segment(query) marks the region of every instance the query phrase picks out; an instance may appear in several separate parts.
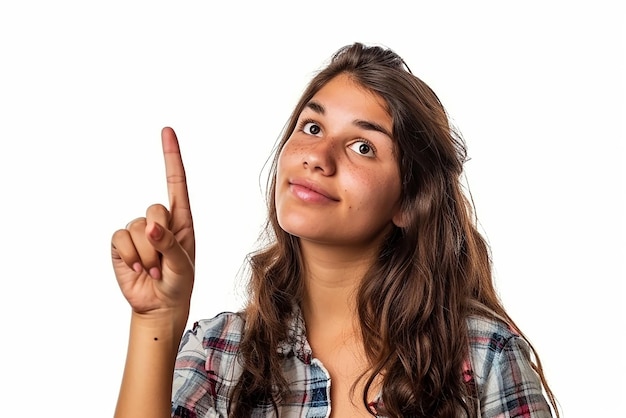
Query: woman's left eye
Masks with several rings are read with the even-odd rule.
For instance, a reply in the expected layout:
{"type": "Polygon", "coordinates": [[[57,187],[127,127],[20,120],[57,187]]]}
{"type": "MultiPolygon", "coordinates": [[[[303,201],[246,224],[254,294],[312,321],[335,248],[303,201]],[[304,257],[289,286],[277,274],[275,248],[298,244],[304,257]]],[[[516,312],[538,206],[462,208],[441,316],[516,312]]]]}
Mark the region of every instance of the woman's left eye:
{"type": "Polygon", "coordinates": [[[356,141],[349,146],[351,149],[361,155],[369,157],[374,157],[375,155],[374,148],[368,142],[364,141],[360,140],[362,141],[356,141]]]}

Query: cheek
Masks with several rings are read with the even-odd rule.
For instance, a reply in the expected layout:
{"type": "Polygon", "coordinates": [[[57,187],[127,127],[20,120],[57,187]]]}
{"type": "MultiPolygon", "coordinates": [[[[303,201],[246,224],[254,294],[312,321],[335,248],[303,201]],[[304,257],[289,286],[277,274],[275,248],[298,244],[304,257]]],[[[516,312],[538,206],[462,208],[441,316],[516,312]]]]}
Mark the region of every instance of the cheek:
{"type": "Polygon", "coordinates": [[[292,158],[291,148],[287,142],[283,147],[278,156],[276,168],[277,168],[277,177],[281,175],[289,164],[289,162],[292,158]]]}
{"type": "Polygon", "coordinates": [[[394,207],[400,199],[400,183],[399,176],[393,172],[381,175],[379,171],[370,173],[368,176],[362,178],[358,181],[351,183],[355,190],[358,189],[362,198],[362,203],[381,208],[394,207]]]}
{"type": "Polygon", "coordinates": [[[285,194],[287,193],[287,187],[289,175],[294,170],[290,170],[293,159],[293,154],[290,149],[286,144],[281,151],[278,158],[276,166],[276,176],[274,193],[273,197],[279,223],[281,223],[281,219],[284,215],[285,194]]]}
{"type": "Polygon", "coordinates": [[[293,141],[288,141],[283,147],[279,155],[277,167],[278,169],[282,168],[284,169],[288,167],[293,166],[296,162],[301,160],[302,148],[291,142],[293,141]]]}
{"type": "Polygon", "coordinates": [[[384,208],[388,199],[391,194],[389,185],[385,180],[385,176],[381,176],[380,172],[374,171],[366,173],[359,170],[353,170],[348,168],[342,174],[343,178],[341,182],[342,190],[345,196],[349,196],[350,210],[363,211],[371,211],[372,209],[376,212],[384,208]]]}

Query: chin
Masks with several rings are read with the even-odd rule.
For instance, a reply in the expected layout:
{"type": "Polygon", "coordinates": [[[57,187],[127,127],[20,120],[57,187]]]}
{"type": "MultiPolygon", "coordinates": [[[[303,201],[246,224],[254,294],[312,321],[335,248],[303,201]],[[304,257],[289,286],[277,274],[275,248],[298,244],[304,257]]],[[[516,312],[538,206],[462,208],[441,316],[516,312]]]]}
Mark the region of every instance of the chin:
{"type": "Polygon", "coordinates": [[[299,238],[306,238],[312,235],[311,227],[310,222],[302,221],[296,222],[293,220],[284,220],[279,218],[278,223],[282,230],[291,235],[295,236],[299,238]]]}

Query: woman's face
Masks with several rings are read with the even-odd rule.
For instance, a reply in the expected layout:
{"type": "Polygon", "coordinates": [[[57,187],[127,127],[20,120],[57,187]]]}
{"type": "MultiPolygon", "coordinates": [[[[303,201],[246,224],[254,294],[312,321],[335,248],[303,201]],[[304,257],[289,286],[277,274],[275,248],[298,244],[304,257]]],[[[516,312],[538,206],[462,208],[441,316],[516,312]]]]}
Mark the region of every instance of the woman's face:
{"type": "Polygon", "coordinates": [[[388,113],[382,98],[358,85],[347,75],[338,75],[314,95],[300,115],[295,129],[282,149],[278,161],[275,198],[279,224],[285,231],[304,240],[325,244],[347,246],[374,246],[392,227],[393,223],[399,224],[401,218],[400,209],[401,185],[398,163],[394,151],[394,143],[391,137],[392,119],[388,113]]]}

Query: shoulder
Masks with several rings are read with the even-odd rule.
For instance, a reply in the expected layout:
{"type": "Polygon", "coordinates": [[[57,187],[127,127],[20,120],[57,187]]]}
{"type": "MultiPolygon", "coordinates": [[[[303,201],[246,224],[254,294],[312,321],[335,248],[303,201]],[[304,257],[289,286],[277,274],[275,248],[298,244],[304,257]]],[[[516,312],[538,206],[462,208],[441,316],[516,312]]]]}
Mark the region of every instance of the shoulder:
{"type": "Polygon", "coordinates": [[[237,360],[244,326],[244,321],[241,315],[233,312],[223,312],[210,319],[206,319],[195,322],[190,330],[183,335],[176,360],[173,382],[172,399],[172,409],[174,416],[187,416],[188,411],[192,411],[195,416],[211,416],[210,411],[225,411],[228,394],[233,384],[237,382],[242,370],[237,360]]]}
{"type": "Polygon", "coordinates": [[[203,345],[223,350],[233,349],[232,345],[238,345],[241,340],[244,326],[244,321],[241,314],[232,312],[223,312],[210,319],[202,320],[195,322],[190,332],[202,335],[203,339],[203,345]]]}
{"type": "Polygon", "coordinates": [[[529,344],[520,333],[502,321],[496,319],[474,316],[468,319],[468,332],[470,348],[470,358],[471,378],[474,382],[482,412],[482,416],[489,417],[503,416],[520,417],[550,417],[550,409],[543,394],[543,388],[539,377],[534,368],[532,352],[529,344]]]}
{"type": "Polygon", "coordinates": [[[472,350],[487,350],[497,352],[501,351],[511,339],[521,338],[520,334],[515,330],[504,322],[498,319],[479,316],[470,316],[467,321],[468,327],[468,334],[470,345],[472,350]]]}
{"type": "Polygon", "coordinates": [[[195,351],[200,350],[204,351],[209,350],[216,350],[220,352],[233,353],[237,353],[242,337],[244,325],[244,321],[241,314],[232,312],[223,312],[212,318],[200,320],[195,322],[190,330],[185,333],[181,341],[180,351],[181,353],[189,349],[195,351]]]}
{"type": "Polygon", "coordinates": [[[179,348],[176,364],[176,370],[212,371],[227,372],[232,373],[235,366],[243,334],[244,322],[240,314],[229,312],[223,312],[210,319],[206,319],[195,322],[190,330],[183,335],[179,348]]]}
{"type": "Polygon", "coordinates": [[[502,361],[530,361],[530,350],[528,345],[519,333],[502,321],[497,319],[477,316],[472,316],[468,318],[468,335],[470,347],[470,359],[475,378],[479,380],[484,379],[496,368],[502,366],[502,361]]]}

